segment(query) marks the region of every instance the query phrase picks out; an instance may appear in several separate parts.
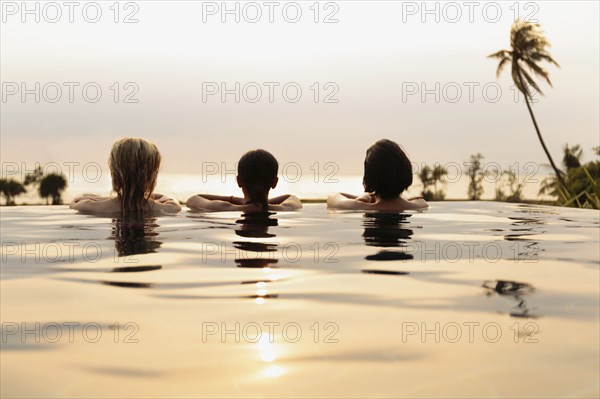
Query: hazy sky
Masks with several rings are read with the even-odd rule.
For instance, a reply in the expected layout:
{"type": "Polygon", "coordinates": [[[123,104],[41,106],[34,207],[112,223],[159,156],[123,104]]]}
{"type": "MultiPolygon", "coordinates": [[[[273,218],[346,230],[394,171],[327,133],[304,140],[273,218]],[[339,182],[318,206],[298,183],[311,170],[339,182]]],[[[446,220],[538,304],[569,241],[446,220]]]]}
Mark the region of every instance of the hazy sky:
{"type": "MultiPolygon", "coordinates": [[[[269,7],[261,1],[248,5],[239,1],[240,23],[234,22],[235,15],[221,15],[221,2],[148,1],[120,2],[118,24],[112,2],[79,2],[69,23],[69,9],[58,2],[62,15],[56,24],[57,9],[42,2],[29,2],[31,10],[39,3],[40,22],[34,22],[35,14],[22,14],[21,2],[2,2],[1,45],[2,92],[1,147],[2,162],[97,162],[105,166],[111,143],[122,136],[142,136],[155,142],[164,154],[163,172],[200,172],[202,161],[234,163],[245,150],[261,146],[273,152],[283,162],[296,162],[306,168],[315,163],[336,162],[342,175],[361,173],[364,150],[377,139],[387,137],[400,143],[415,162],[461,162],[474,152],[482,152],[487,160],[507,166],[515,163],[546,162],[524,103],[515,101],[508,69],[495,85],[496,62],[484,56],[509,46],[509,28],[518,8],[521,17],[538,18],[553,46],[550,50],[562,68],[549,67],[554,87],[543,86],[546,96],[533,106],[550,149],[559,160],[563,143],[581,144],[590,160],[592,147],[599,145],[599,6],[597,1],[520,2],[473,3],[471,10],[466,2],[427,2],[427,9],[439,11],[423,15],[423,2],[344,1],[330,2],[277,2],[269,23],[269,7]],[[233,90],[240,81],[240,103],[230,93],[222,103],[220,94],[206,95],[206,90],[224,85],[233,90]],[[23,81],[30,90],[40,81],[40,103],[29,93],[23,103],[20,92],[23,81]],[[98,103],[86,102],[81,88],[89,82],[87,99],[92,100],[97,86],[103,90],[98,103]],[[137,90],[135,103],[124,103],[124,96],[137,90]],[[52,104],[57,84],[63,90],[61,99],[52,104]],[[86,22],[95,18],[96,7],[103,13],[97,23],[86,22]],[[303,12],[298,23],[287,22],[295,18],[298,7],[303,12]],[[297,86],[303,91],[298,103],[293,101],[297,86]],[[73,82],[73,102],[69,102],[69,86],[65,82],[73,82]],[[262,91],[261,99],[252,104],[258,86],[262,91]],[[263,13],[259,22],[251,23],[258,9],[263,13]],[[503,91],[498,101],[493,103],[498,86],[503,91]],[[338,103],[324,103],[325,96],[329,95],[338,103]],[[138,23],[122,23],[128,15],[138,23]],[[273,89],[273,102],[269,102],[269,84],[273,89]],[[422,102],[423,87],[431,91],[422,102]],[[317,104],[314,97],[316,86],[320,90],[317,104]],[[326,16],[338,23],[323,23],[326,16]],[[287,98],[281,90],[288,83],[287,98]],[[116,86],[120,95],[115,104],[116,86]],[[463,95],[457,100],[457,87],[463,95]]],[[[228,2],[228,7],[233,10],[237,2],[228,2]]]]}

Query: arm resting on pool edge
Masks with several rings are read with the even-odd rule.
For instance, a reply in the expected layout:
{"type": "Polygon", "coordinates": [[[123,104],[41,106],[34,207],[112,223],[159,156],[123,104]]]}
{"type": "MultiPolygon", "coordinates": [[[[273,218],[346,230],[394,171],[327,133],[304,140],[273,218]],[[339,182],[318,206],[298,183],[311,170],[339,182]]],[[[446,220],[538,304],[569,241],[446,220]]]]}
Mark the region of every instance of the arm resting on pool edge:
{"type": "Polygon", "coordinates": [[[198,194],[195,196],[203,198],[207,200],[214,201],[216,200],[221,201],[228,202],[235,205],[244,205],[244,198],[232,196],[225,196],[206,194],[198,194]]]}
{"type": "Polygon", "coordinates": [[[376,202],[377,200],[374,195],[367,193],[359,197],[351,196],[341,193],[336,193],[328,197],[327,202],[328,208],[342,210],[375,210],[395,212],[399,212],[407,210],[423,210],[428,208],[428,204],[420,197],[412,198],[410,200],[406,200],[401,197],[389,200],[376,202]]]}
{"type": "MultiPolygon", "coordinates": [[[[243,198],[235,197],[228,197],[208,195],[195,195],[186,200],[186,205],[193,210],[216,211],[235,211],[252,212],[261,210],[260,206],[253,204],[245,204],[243,198]]],[[[302,205],[299,199],[293,195],[285,195],[273,199],[269,201],[269,210],[276,211],[288,211],[300,209],[302,205]]]]}
{"type": "Polygon", "coordinates": [[[293,211],[298,210],[303,208],[302,204],[299,198],[294,195],[288,194],[273,198],[269,200],[269,210],[276,211],[293,211]]]}
{"type": "Polygon", "coordinates": [[[414,208],[416,209],[427,209],[430,207],[429,206],[423,197],[413,197],[407,200],[416,207],[414,208]]]}
{"type": "Polygon", "coordinates": [[[76,210],[86,212],[107,213],[119,211],[119,206],[115,198],[107,197],[103,197],[96,195],[90,194],[86,194],[76,198],[70,203],[69,207],[76,210]]]}
{"type": "Polygon", "coordinates": [[[369,204],[358,200],[357,196],[341,193],[336,193],[328,196],[327,199],[327,206],[328,208],[344,210],[351,210],[363,208],[369,204]]]}
{"type": "Polygon", "coordinates": [[[152,210],[160,210],[164,212],[171,213],[176,213],[180,212],[182,208],[179,202],[170,197],[161,194],[153,193],[149,201],[152,210]]]}
{"type": "Polygon", "coordinates": [[[368,193],[364,193],[363,195],[359,196],[354,195],[346,193],[339,193],[335,195],[338,195],[340,199],[347,199],[354,200],[366,203],[372,203],[376,202],[376,198],[374,194],[368,193]]]}
{"type": "Polygon", "coordinates": [[[359,200],[359,197],[343,193],[336,193],[328,196],[327,201],[327,207],[329,208],[343,210],[351,210],[364,209],[371,205],[363,201],[359,200]]]}
{"type": "Polygon", "coordinates": [[[226,197],[198,195],[195,195],[187,199],[186,204],[189,208],[193,210],[216,211],[234,211],[240,209],[241,205],[235,204],[227,200],[217,199],[215,198],[226,198],[228,199],[233,197],[226,197]],[[211,197],[216,199],[210,199],[205,197],[211,197]]]}
{"type": "MultiPolygon", "coordinates": [[[[121,212],[120,205],[115,197],[106,197],[90,194],[86,194],[76,198],[71,203],[69,208],[84,212],[101,213],[112,213],[121,212]]],[[[150,209],[153,211],[160,211],[168,213],[178,213],[181,209],[181,205],[173,199],[167,196],[156,193],[151,195],[148,201],[150,209]]]]}

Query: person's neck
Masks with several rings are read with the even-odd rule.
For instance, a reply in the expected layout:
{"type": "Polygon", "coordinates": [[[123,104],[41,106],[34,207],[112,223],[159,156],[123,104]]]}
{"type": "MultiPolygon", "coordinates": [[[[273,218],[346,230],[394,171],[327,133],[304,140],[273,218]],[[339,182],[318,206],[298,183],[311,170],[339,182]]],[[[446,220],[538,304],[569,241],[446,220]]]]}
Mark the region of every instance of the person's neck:
{"type": "Polygon", "coordinates": [[[402,202],[403,200],[400,195],[396,197],[383,199],[378,195],[376,195],[376,199],[375,203],[387,203],[398,202],[402,202]]]}
{"type": "MultiPolygon", "coordinates": [[[[244,203],[248,203],[252,200],[251,199],[245,192],[244,194],[244,203]]],[[[269,192],[267,192],[265,196],[267,198],[267,202],[269,198],[269,192]]]]}

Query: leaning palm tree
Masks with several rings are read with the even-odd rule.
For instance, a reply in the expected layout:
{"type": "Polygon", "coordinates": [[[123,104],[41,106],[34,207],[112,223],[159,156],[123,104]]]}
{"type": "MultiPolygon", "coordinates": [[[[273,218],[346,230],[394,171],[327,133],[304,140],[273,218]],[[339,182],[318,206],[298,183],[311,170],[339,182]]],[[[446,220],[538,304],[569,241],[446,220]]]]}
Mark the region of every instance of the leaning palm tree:
{"type": "Polygon", "coordinates": [[[511,50],[502,50],[488,56],[500,60],[497,69],[497,78],[501,73],[504,66],[510,62],[513,82],[518,90],[523,94],[538,137],[547,157],[563,188],[568,194],[568,190],[561,172],[557,167],[546,146],[530,104],[532,94],[529,87],[543,95],[542,91],[530,73],[543,79],[552,87],[548,72],[538,65],[540,61],[545,61],[556,66],[560,67],[547,50],[550,44],[543,34],[539,25],[526,21],[516,20],[512,25],[510,37],[511,50]]]}

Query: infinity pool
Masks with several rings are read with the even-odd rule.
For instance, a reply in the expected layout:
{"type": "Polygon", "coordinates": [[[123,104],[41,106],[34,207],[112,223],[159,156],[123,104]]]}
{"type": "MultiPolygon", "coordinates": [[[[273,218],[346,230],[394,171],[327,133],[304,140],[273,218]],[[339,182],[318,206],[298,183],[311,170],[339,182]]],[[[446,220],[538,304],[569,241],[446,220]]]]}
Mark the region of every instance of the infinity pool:
{"type": "Polygon", "coordinates": [[[2,235],[1,297],[2,340],[1,365],[2,397],[328,397],[481,397],[599,397],[599,383],[600,224],[598,211],[487,202],[436,202],[424,213],[398,214],[328,213],[323,204],[306,205],[302,212],[257,215],[190,213],[139,220],[120,220],[77,214],[65,207],[1,207],[2,235]]]}

